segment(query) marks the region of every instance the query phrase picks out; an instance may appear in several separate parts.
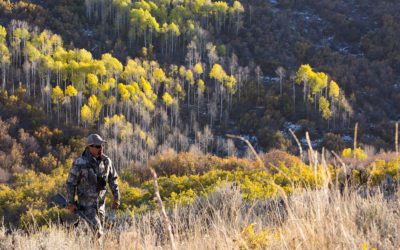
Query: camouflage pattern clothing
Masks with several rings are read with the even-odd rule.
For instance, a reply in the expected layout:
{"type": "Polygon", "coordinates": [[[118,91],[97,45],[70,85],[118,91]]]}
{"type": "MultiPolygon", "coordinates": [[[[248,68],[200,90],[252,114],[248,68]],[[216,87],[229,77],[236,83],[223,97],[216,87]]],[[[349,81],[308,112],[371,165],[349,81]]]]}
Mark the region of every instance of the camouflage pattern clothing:
{"type": "Polygon", "coordinates": [[[120,196],[117,181],[118,175],[110,160],[107,156],[102,155],[100,159],[95,159],[87,149],[74,162],[69,174],[67,181],[67,199],[69,203],[75,203],[74,197],[76,193],[78,197],[78,208],[86,218],[84,218],[91,226],[95,230],[102,236],[105,214],[105,206],[106,184],[108,182],[115,200],[119,200],[120,196]]]}

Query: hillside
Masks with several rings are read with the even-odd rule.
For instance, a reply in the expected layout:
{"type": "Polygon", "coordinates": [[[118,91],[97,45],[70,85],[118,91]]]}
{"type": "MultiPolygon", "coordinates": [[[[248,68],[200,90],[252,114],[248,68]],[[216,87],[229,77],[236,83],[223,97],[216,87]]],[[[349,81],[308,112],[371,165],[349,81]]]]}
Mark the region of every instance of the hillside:
{"type": "MultiPolygon", "coordinates": [[[[360,122],[360,142],[382,149],[392,149],[394,135],[387,130],[398,118],[397,76],[399,69],[396,59],[397,49],[395,36],[399,21],[394,12],[399,8],[398,3],[391,1],[321,1],[317,3],[310,1],[276,1],[266,2],[248,1],[235,5],[231,4],[211,7],[201,1],[185,5],[174,3],[169,5],[155,2],[155,6],[127,5],[128,1],[101,1],[102,5],[92,1],[34,1],[18,1],[10,4],[4,3],[2,23],[6,26],[14,19],[25,20],[32,26],[38,26],[41,30],[48,29],[61,36],[67,49],[84,48],[93,54],[94,59],[110,52],[124,64],[127,56],[133,58],[142,55],[142,47],[151,48],[145,55],[150,59],[156,59],[164,68],[170,63],[191,68],[192,61],[206,63],[209,68],[217,61],[227,72],[235,76],[238,81],[236,94],[221,130],[217,123],[211,130],[222,135],[228,126],[243,134],[256,136],[263,150],[275,147],[284,147],[285,143],[278,145],[271,144],[265,138],[276,138],[276,132],[285,130],[287,122],[303,126],[314,133],[314,138],[322,138],[329,131],[339,135],[351,135],[354,122],[360,122]],[[293,76],[301,64],[310,64],[313,69],[326,73],[341,86],[354,111],[349,122],[342,126],[330,126],[312,112],[307,111],[304,103],[293,101],[293,76]],[[135,39],[129,32],[132,27],[132,9],[147,9],[154,22],[153,35],[147,34],[145,40],[139,30],[135,39]],[[267,80],[280,76],[275,72],[279,66],[285,69],[282,73],[283,94],[279,95],[278,82],[267,80]],[[260,122],[247,124],[249,116],[261,116],[260,122]],[[194,40],[195,47],[190,54],[188,46],[194,40]],[[207,48],[206,43],[211,43],[216,46],[207,48]],[[101,8],[110,10],[103,13],[101,8]],[[250,87],[241,89],[241,85],[250,87]],[[257,92],[253,91],[256,84],[257,92]],[[165,32],[170,32],[168,37],[165,32]]],[[[180,112],[184,121],[189,121],[191,109],[182,105],[180,112]]],[[[301,86],[294,85],[298,101],[302,99],[301,86]]],[[[197,117],[200,127],[204,126],[204,121],[197,117]]],[[[292,140],[283,133],[286,139],[292,140]]]]}

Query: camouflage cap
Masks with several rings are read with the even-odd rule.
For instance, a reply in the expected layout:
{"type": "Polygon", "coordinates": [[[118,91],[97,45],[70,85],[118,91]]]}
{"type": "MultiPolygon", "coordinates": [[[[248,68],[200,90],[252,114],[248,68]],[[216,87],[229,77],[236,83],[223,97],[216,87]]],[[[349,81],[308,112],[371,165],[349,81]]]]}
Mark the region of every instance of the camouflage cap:
{"type": "Polygon", "coordinates": [[[90,134],[87,138],[87,145],[101,145],[107,141],[103,140],[101,136],[97,134],[90,134]]]}

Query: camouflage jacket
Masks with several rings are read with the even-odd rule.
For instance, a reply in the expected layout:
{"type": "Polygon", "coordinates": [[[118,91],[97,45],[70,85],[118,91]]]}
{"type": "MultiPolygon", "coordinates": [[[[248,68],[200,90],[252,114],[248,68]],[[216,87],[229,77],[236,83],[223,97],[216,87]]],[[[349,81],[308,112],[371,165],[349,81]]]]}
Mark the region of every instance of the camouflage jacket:
{"type": "Polygon", "coordinates": [[[67,181],[67,196],[68,202],[73,203],[75,195],[76,193],[78,197],[78,205],[85,207],[94,207],[98,208],[104,206],[106,191],[106,183],[108,183],[112,191],[115,200],[119,200],[120,196],[117,181],[118,175],[109,158],[104,155],[98,160],[91,156],[90,151],[86,150],[75,160],[69,174],[67,181]]]}

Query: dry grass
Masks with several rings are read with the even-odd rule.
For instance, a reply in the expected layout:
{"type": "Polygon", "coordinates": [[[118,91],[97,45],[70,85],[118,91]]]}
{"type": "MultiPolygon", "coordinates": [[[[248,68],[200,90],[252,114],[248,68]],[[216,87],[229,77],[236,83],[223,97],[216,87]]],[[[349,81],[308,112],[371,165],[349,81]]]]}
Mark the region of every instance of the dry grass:
{"type": "MultiPolygon", "coordinates": [[[[400,245],[400,217],[398,213],[400,206],[400,192],[387,199],[378,191],[367,195],[363,192],[350,191],[343,194],[337,189],[306,190],[285,199],[262,201],[250,204],[245,202],[236,187],[228,186],[217,192],[207,199],[199,199],[192,207],[178,208],[169,213],[174,230],[177,249],[250,249],[255,248],[280,249],[361,249],[365,246],[381,249],[397,249],[400,245]],[[254,231],[253,235],[249,235],[244,228],[252,224],[254,231]]],[[[169,244],[163,235],[160,215],[156,212],[139,215],[132,220],[125,220],[106,233],[101,245],[80,229],[74,230],[69,230],[61,226],[51,226],[47,229],[33,230],[28,234],[18,231],[7,234],[4,228],[0,230],[0,249],[146,249],[169,249],[169,244]]]]}

